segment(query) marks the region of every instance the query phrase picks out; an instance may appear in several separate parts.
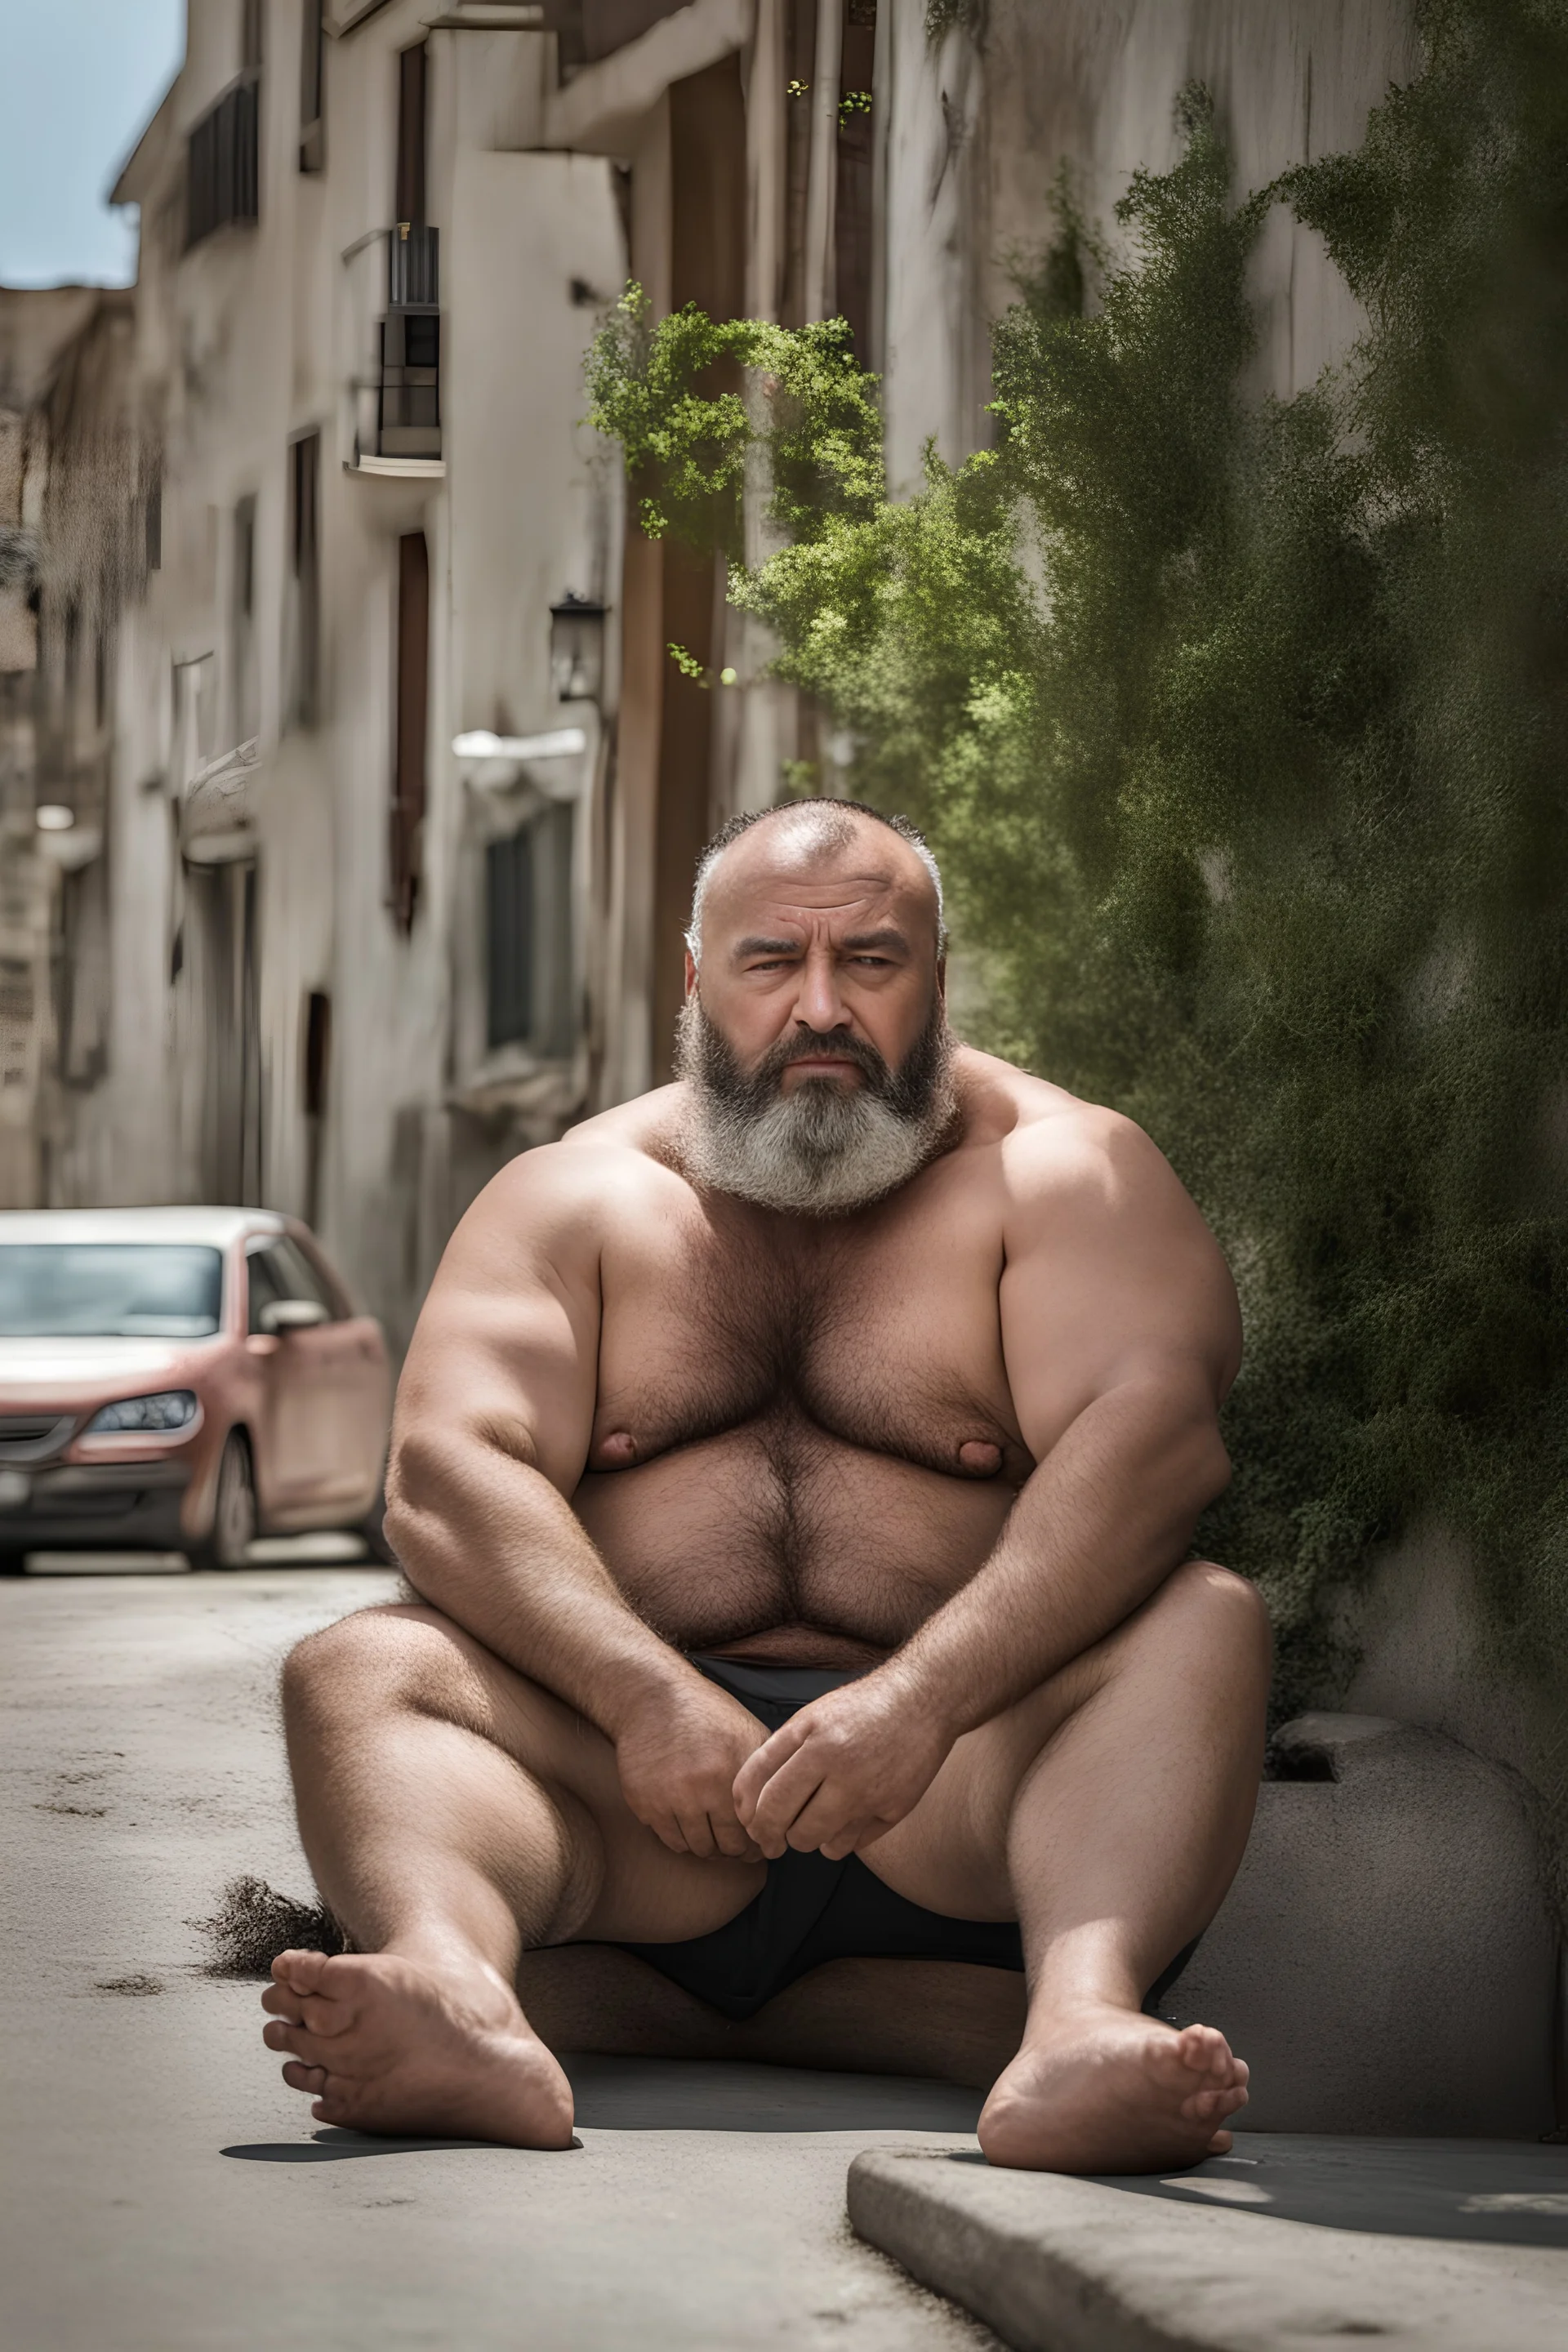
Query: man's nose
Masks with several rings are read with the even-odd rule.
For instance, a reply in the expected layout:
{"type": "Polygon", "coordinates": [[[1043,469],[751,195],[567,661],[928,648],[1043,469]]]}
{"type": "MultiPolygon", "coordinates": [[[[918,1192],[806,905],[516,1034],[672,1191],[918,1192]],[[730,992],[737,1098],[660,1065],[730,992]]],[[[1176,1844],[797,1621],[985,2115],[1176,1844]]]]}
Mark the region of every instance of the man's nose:
{"type": "Polygon", "coordinates": [[[808,954],[802,970],[795,1017],[812,1031],[822,1034],[848,1024],[848,1015],[842,996],[835,958],[826,952],[808,954]]]}

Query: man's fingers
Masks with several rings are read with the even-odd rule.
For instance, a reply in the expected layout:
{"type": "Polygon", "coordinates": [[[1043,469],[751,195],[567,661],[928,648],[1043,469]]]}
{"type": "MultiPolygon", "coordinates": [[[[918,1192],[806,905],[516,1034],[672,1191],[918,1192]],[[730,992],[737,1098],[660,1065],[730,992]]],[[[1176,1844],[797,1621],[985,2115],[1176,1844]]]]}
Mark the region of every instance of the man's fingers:
{"type": "Polygon", "coordinates": [[[754,1838],[769,1858],[777,1858],[786,1848],[789,1832],[795,1820],[815,1799],[822,1783],[822,1767],[807,1749],[790,1758],[770,1778],[756,1802],[749,1826],[754,1838]]]}
{"type": "Polygon", "coordinates": [[[822,1783],[791,1824],[786,1836],[789,1846],[799,1852],[820,1851],[834,1860],[851,1850],[857,1831],[863,1825],[864,1816],[851,1808],[852,1801],[830,1780],[822,1783]],[[843,1853],[830,1851],[837,1845],[843,1853]]]}
{"type": "Polygon", "coordinates": [[[720,1853],[722,1857],[752,1860],[760,1857],[761,1849],[738,1821],[731,1817],[710,1813],[709,1819],[720,1853]]]}
{"type": "Polygon", "coordinates": [[[698,1858],[713,1858],[718,1850],[710,1819],[706,1811],[681,1817],[679,1825],[689,1852],[698,1858]]]}
{"type": "Polygon", "coordinates": [[[809,1726],[804,1722],[804,1713],[789,1720],[752,1753],[736,1775],[731,1791],[738,1817],[749,1828],[752,1827],[752,1814],[763,1790],[783,1764],[801,1748],[808,1736],[809,1726]]]}

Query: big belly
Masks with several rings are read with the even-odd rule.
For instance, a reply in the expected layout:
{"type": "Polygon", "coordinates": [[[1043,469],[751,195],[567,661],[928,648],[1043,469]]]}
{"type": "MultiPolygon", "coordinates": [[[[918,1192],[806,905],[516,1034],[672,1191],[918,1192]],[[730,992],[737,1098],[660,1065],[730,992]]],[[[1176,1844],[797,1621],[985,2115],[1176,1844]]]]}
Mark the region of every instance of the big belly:
{"type": "Polygon", "coordinates": [[[671,1643],[742,1658],[829,1666],[872,1664],[893,1649],[974,1572],[993,1547],[1015,1495],[1007,1481],[957,1479],[814,1433],[808,1444],[742,1430],[685,1447],[628,1470],[584,1477],[573,1506],[634,1609],[671,1643]]]}

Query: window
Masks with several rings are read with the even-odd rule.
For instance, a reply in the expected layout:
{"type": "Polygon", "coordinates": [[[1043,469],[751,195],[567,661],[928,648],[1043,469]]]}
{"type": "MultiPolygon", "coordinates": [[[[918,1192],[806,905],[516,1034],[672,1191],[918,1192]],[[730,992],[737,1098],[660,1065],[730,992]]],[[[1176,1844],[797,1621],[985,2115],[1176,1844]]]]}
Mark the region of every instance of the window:
{"type": "Polygon", "coordinates": [[[302,173],[319,173],[325,168],[324,82],[324,0],[303,0],[300,88],[300,138],[299,167],[302,173]]]}
{"type": "Polygon", "coordinates": [[[834,223],[836,308],[853,329],[856,353],[862,365],[869,365],[874,184],[873,74],[877,0],[845,0],[834,223]]]}
{"type": "Polygon", "coordinates": [[[68,1243],[0,1245],[0,1335],[9,1338],[197,1338],[214,1335],[219,1327],[222,1265],[218,1249],[201,1244],[68,1243]]]}
{"type": "Polygon", "coordinates": [[[399,93],[395,218],[400,227],[424,225],[426,219],[428,56],[427,43],[421,42],[399,52],[399,93]]]}
{"type": "Polygon", "coordinates": [[[811,87],[815,64],[817,0],[785,0],[784,42],[785,47],[785,257],[780,314],[784,323],[796,327],[805,321],[805,244],[811,131],[811,87]]]}
{"type": "Polygon", "coordinates": [[[285,1300],[307,1300],[321,1306],[333,1319],[341,1319],[339,1303],[332,1296],[325,1281],[292,1240],[285,1236],[251,1245],[246,1257],[248,1284],[247,1327],[252,1335],[264,1331],[261,1315],[267,1306],[285,1300]]]}
{"type": "Polygon", "coordinates": [[[258,218],[258,77],[248,73],[234,85],[195,126],[187,142],[185,245],[188,251],[221,227],[233,224],[254,225],[258,218]]]}
{"type": "Polygon", "coordinates": [[[319,541],[320,433],[310,433],[289,445],[290,498],[290,600],[291,673],[289,695],[292,719],[299,726],[314,726],[320,715],[320,544],[319,541]]]}
{"type": "Polygon", "coordinates": [[[423,532],[402,535],[398,542],[397,628],[395,656],[395,762],[391,812],[390,897],[395,921],[405,933],[411,929],[417,902],[426,794],[426,741],[428,719],[429,578],[427,547],[423,532]]]}
{"type": "Polygon", "coordinates": [[[511,835],[489,843],[486,854],[487,1046],[491,1050],[520,1044],[542,1057],[561,1057],[572,1050],[572,881],[574,813],[570,805],[552,805],[511,835]]]}
{"type": "Polygon", "coordinates": [[[302,1066],[302,1108],[307,1118],[320,1119],[325,1115],[331,1046],[331,999],[326,992],[312,989],[306,996],[302,1066]]]}
{"type": "Polygon", "coordinates": [[[253,740],[258,730],[255,629],[256,496],[248,495],[238,501],[233,518],[231,602],[231,656],[232,735],[236,743],[253,740]]]}
{"type": "Polygon", "coordinates": [[[303,1008],[301,1052],[301,1108],[304,1116],[306,1157],[304,1213],[306,1223],[313,1227],[320,1222],[324,1130],[331,1062],[331,1006],[329,993],[313,988],[306,992],[303,1008]]]}

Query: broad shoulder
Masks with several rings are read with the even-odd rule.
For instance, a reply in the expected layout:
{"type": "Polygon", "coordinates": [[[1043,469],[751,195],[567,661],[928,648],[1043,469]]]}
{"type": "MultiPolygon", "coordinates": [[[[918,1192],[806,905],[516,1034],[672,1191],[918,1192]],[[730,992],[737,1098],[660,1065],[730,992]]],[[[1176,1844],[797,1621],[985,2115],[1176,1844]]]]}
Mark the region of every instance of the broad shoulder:
{"type": "Polygon", "coordinates": [[[637,1118],[645,1104],[658,1103],[658,1094],[584,1122],[557,1141],[531,1148],[507,1163],[472,1203],[455,1234],[442,1271],[460,1276],[466,1269],[482,1269],[488,1286],[511,1273],[523,1279],[544,1260],[561,1271],[595,1265],[605,1236],[647,1215],[668,1212],[689,1188],[648,1147],[669,1116],[637,1118]]]}
{"type": "Polygon", "coordinates": [[[1113,1207],[1170,1193],[1187,1199],[1166,1160],[1144,1131],[1128,1118],[997,1058],[965,1047],[959,1064],[969,1147],[994,1154],[1010,1206],[1113,1207]]]}
{"type": "Polygon", "coordinates": [[[1067,1251],[1107,1274],[1112,1261],[1131,1279],[1182,1265],[1225,1302],[1234,1297],[1230,1278],[1217,1244],[1195,1203],[1157,1145],[1131,1118],[989,1057],[974,1057],[986,1066],[975,1073],[980,1112],[971,1128],[981,1150],[990,1150],[998,1172],[1007,1255],[1014,1263],[1025,1255],[1067,1251]]]}
{"type": "Polygon", "coordinates": [[[1004,1310],[1013,1318],[1009,1360],[1016,1386],[1044,1340],[1057,1370],[1048,1378],[1072,1391],[1074,1412],[1114,1367],[1136,1360],[1198,1359],[1219,1397],[1228,1389],[1240,1361],[1241,1328],[1235,1288],[1222,1253],[1196,1205],[1158,1147],[1134,1120],[996,1063],[987,1076],[997,1105],[1011,1107],[1011,1123],[1000,1118],[993,1148],[1000,1174],[1005,1250],[1004,1310]]]}

